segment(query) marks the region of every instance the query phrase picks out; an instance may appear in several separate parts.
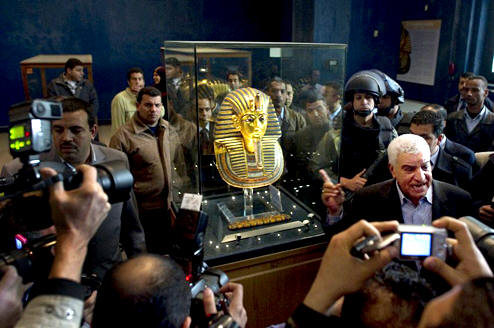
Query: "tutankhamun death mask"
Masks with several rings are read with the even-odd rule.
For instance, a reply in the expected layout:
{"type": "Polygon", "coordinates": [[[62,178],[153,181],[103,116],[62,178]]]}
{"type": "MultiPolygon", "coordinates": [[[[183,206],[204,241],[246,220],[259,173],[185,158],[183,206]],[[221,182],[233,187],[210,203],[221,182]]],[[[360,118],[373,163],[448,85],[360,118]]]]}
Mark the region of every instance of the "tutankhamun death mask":
{"type": "Polygon", "coordinates": [[[242,88],[231,92],[225,97],[218,114],[214,134],[215,140],[214,144],[217,168],[224,181],[232,186],[240,188],[256,188],[272,184],[279,179],[283,170],[283,157],[281,148],[278,141],[281,135],[279,123],[269,96],[254,88],[242,88]]]}

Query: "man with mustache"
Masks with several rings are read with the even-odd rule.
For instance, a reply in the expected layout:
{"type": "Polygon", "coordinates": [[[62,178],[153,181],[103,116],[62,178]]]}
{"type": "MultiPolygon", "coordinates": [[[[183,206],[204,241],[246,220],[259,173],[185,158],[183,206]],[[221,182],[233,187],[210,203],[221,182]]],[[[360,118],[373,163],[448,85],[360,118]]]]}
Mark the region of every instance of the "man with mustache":
{"type": "MultiPolygon", "coordinates": [[[[83,100],[73,97],[56,98],[62,102],[63,110],[62,119],[53,121],[52,128],[52,138],[53,142],[51,151],[40,155],[41,162],[48,162],[67,163],[73,166],[84,164],[94,165],[114,161],[122,161],[128,169],[129,165],[125,154],[110,148],[90,143],[97,131],[94,115],[89,104],[83,100]]],[[[83,273],[89,276],[94,274],[102,280],[107,270],[122,259],[119,244],[121,242],[128,258],[145,251],[145,245],[144,234],[138,217],[133,192],[127,201],[112,204],[110,212],[89,243],[87,256],[84,264],[83,273]]],[[[13,176],[23,166],[18,158],[4,165],[1,176],[13,176]]]]}
{"type": "Polygon", "coordinates": [[[457,111],[448,115],[445,131],[445,135],[453,141],[461,144],[476,152],[480,152],[494,150],[494,114],[486,108],[486,102],[489,92],[486,78],[480,75],[469,77],[462,89],[463,96],[466,103],[466,109],[463,111],[457,111]]]}
{"type": "Polygon", "coordinates": [[[110,140],[109,146],[122,151],[127,155],[130,165],[131,172],[134,178],[134,190],[137,199],[139,214],[145,233],[147,249],[149,253],[165,254],[169,252],[171,244],[171,218],[172,212],[171,203],[173,198],[172,193],[172,184],[176,191],[181,190],[181,177],[185,177],[184,168],[185,163],[179,137],[175,129],[169,122],[161,118],[162,104],[161,92],[153,87],[145,87],[138,92],[137,99],[137,111],[126,124],[119,128],[110,140]]]}
{"type": "Polygon", "coordinates": [[[334,185],[326,174],[324,180],[322,200],[328,211],[326,224],[331,225],[330,233],[341,231],[361,219],[372,221],[398,220],[400,223],[420,225],[430,225],[433,220],[443,216],[460,217],[471,214],[472,199],[468,193],[460,188],[447,183],[433,180],[430,159],[430,148],[422,137],[410,134],[404,134],[393,140],[388,147],[389,169],[394,179],[392,179],[366,187],[357,192],[352,199],[343,206],[344,196],[341,183],[334,185]]]}

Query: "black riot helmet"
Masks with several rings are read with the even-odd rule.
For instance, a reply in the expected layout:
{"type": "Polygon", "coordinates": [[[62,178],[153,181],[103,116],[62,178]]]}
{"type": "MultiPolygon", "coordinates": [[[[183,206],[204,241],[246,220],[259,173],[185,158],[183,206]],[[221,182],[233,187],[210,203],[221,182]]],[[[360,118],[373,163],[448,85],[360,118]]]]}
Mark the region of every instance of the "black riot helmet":
{"type": "Polygon", "coordinates": [[[345,102],[352,102],[354,94],[359,92],[361,93],[372,94],[377,105],[380,101],[380,97],[385,96],[386,90],[384,82],[378,74],[369,70],[365,70],[356,73],[350,77],[345,86],[345,92],[344,94],[345,102]]]}
{"type": "Polygon", "coordinates": [[[376,69],[373,69],[370,71],[374,72],[379,75],[384,82],[386,90],[386,94],[384,95],[388,95],[392,97],[393,101],[393,105],[404,103],[404,91],[398,83],[394,80],[384,73],[376,69]]]}

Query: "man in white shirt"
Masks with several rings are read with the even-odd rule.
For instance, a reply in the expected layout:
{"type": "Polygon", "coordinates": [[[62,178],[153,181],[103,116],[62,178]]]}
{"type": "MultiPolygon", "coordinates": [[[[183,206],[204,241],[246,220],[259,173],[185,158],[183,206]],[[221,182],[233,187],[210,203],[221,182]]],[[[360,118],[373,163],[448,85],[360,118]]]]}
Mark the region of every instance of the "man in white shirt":
{"type": "Polygon", "coordinates": [[[469,148],[475,152],[489,151],[494,149],[493,143],[494,137],[494,114],[487,109],[484,104],[489,92],[487,85],[487,80],[482,76],[471,76],[463,87],[464,99],[468,105],[465,111],[459,111],[449,114],[445,131],[446,136],[453,141],[461,144],[469,148]]]}
{"type": "Polygon", "coordinates": [[[453,185],[432,179],[432,169],[430,163],[430,148],[423,138],[412,134],[404,134],[393,140],[388,147],[389,166],[393,179],[365,187],[357,192],[350,202],[343,204],[345,197],[341,184],[334,185],[326,174],[324,178],[322,200],[328,211],[326,223],[331,228],[328,232],[335,233],[343,230],[359,220],[378,221],[397,220],[401,223],[430,225],[431,221],[445,215],[455,217],[471,215],[471,197],[467,192],[453,185]]]}

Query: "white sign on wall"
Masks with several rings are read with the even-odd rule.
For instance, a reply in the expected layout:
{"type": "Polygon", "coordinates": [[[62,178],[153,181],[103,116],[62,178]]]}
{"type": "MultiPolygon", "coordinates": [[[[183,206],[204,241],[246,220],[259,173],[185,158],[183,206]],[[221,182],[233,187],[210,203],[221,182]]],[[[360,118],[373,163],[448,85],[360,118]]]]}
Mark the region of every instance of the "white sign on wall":
{"type": "Polygon", "coordinates": [[[411,43],[411,51],[409,54],[409,68],[406,73],[397,75],[397,80],[434,86],[439,45],[441,24],[441,20],[415,20],[413,21],[403,21],[402,24],[410,39],[411,43]]]}

